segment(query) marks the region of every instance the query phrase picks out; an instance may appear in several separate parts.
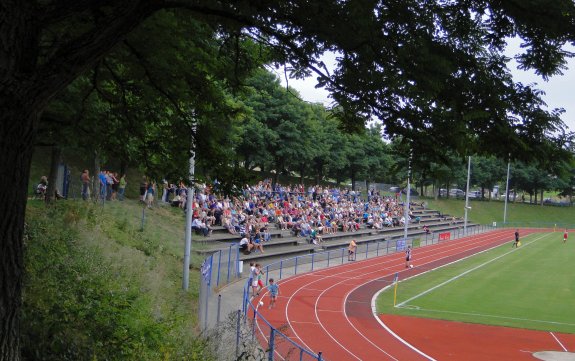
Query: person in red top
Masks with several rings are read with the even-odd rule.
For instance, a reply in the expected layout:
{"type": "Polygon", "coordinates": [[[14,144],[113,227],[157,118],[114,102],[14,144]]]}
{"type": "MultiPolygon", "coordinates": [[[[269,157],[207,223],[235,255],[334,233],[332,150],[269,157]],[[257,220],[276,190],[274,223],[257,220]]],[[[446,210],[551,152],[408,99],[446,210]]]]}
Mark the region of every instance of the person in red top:
{"type": "Polygon", "coordinates": [[[568,232],[566,228],[563,235],[563,243],[566,243],[568,236],[568,232]]]}

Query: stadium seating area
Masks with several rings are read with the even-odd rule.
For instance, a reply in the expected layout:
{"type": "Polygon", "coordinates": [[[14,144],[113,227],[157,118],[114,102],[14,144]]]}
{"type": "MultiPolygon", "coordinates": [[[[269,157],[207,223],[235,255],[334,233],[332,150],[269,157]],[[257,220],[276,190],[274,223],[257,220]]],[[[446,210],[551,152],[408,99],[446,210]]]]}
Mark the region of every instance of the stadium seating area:
{"type": "MultiPolygon", "coordinates": [[[[256,251],[240,255],[240,260],[250,262],[267,263],[282,259],[326,250],[346,247],[353,238],[358,245],[369,243],[374,243],[378,241],[398,239],[404,237],[404,227],[400,226],[377,229],[369,228],[363,223],[358,231],[339,231],[335,233],[321,235],[322,241],[318,244],[311,243],[309,238],[297,237],[289,230],[281,230],[275,223],[268,226],[271,237],[269,241],[263,242],[264,252],[256,251]]],[[[408,224],[408,237],[425,238],[437,233],[449,231],[463,227],[464,220],[445,215],[436,210],[426,209],[420,206],[412,206],[413,217],[419,217],[419,221],[408,224]]],[[[227,247],[233,243],[238,243],[242,238],[238,235],[230,235],[225,227],[214,226],[210,238],[200,237],[195,237],[194,242],[199,242],[208,245],[207,249],[195,251],[202,254],[208,254],[227,247]]],[[[475,225],[468,222],[468,227],[475,225]]]]}

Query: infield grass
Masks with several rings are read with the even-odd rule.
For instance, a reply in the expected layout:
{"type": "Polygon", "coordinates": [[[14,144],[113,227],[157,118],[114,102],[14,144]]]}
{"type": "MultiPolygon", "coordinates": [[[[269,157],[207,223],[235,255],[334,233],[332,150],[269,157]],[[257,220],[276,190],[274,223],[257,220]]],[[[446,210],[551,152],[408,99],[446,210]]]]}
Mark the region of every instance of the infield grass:
{"type": "Polygon", "coordinates": [[[575,260],[575,243],[572,239],[563,245],[561,232],[537,233],[522,237],[522,246],[517,249],[511,247],[511,242],[465,259],[400,282],[397,289],[397,307],[393,307],[394,290],[392,286],[381,293],[377,300],[377,313],[405,315],[529,329],[575,333],[575,308],[573,304],[575,297],[575,286],[573,270],[573,264],[575,260]]]}

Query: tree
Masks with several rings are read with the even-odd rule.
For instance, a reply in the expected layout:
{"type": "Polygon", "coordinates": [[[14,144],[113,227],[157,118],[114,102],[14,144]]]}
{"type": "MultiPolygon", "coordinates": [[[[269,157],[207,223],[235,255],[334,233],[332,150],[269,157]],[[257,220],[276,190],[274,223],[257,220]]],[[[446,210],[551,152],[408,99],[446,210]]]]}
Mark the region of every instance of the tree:
{"type": "Polygon", "coordinates": [[[472,162],[471,183],[481,186],[481,197],[484,198],[485,190],[487,188],[489,195],[489,199],[491,199],[491,191],[497,182],[504,178],[505,174],[505,167],[502,161],[493,157],[473,157],[472,162]]]}
{"type": "MultiPolygon", "coordinates": [[[[423,133],[434,139],[435,147],[448,149],[483,148],[500,154],[500,144],[508,144],[506,151],[542,157],[549,155],[539,151],[542,138],[552,138],[555,152],[560,141],[552,135],[554,130],[562,130],[564,125],[541,110],[541,95],[529,87],[512,83],[503,53],[506,37],[516,35],[524,40],[524,53],[517,56],[522,67],[535,70],[544,77],[560,73],[568,53],[561,49],[564,44],[575,39],[573,25],[575,5],[569,0],[546,2],[525,2],[521,0],[494,2],[485,0],[453,2],[410,0],[384,2],[346,1],[309,2],[296,0],[288,2],[180,0],[72,1],[68,0],[24,1],[7,0],[1,3],[0,44],[0,162],[4,169],[0,176],[0,198],[4,211],[0,213],[0,331],[0,360],[18,360],[18,319],[21,291],[24,218],[31,158],[41,115],[51,101],[78,77],[93,68],[132,31],[154,14],[166,11],[187,11],[191,17],[211,25],[222,35],[250,36],[277,50],[279,62],[292,63],[296,77],[314,71],[345,112],[343,117],[351,127],[374,115],[382,120],[389,136],[401,136],[416,141],[423,133]],[[327,50],[339,51],[338,67],[331,75],[325,69],[317,56],[327,50]]],[[[190,28],[190,36],[195,36],[194,28],[190,28]]]]}

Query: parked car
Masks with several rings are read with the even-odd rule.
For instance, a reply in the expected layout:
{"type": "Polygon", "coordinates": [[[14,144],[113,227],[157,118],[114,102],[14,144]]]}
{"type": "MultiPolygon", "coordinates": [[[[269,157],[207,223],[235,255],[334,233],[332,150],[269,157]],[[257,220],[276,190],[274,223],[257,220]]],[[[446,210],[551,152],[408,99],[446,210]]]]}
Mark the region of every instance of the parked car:
{"type": "MultiPolygon", "coordinates": [[[[413,196],[419,196],[419,194],[416,190],[412,188],[410,192],[410,195],[413,196]]],[[[401,193],[403,194],[407,194],[407,190],[406,189],[402,189],[401,193]]]]}
{"type": "Polygon", "coordinates": [[[389,192],[394,193],[396,193],[400,191],[400,187],[398,186],[392,186],[391,188],[390,186],[389,192]]]}
{"type": "Polygon", "coordinates": [[[465,192],[463,190],[459,189],[450,189],[449,193],[450,197],[463,197],[465,196],[465,192]]]}
{"type": "Polygon", "coordinates": [[[469,198],[481,198],[482,196],[482,192],[480,190],[476,190],[474,191],[470,191],[469,194],[469,198]]]}

